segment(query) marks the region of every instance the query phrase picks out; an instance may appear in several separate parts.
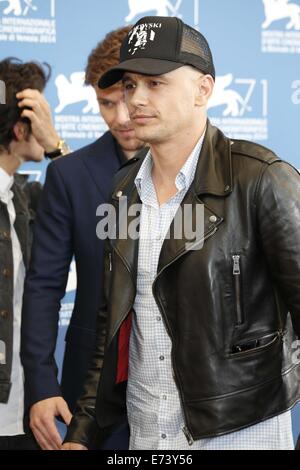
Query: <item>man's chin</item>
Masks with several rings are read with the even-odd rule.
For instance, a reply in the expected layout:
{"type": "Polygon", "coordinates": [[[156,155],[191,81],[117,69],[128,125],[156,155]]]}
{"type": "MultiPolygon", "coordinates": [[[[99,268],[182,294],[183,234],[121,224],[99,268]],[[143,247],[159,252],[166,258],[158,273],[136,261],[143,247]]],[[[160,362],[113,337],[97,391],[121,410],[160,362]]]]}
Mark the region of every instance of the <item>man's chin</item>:
{"type": "Polygon", "coordinates": [[[117,140],[122,149],[128,151],[137,151],[143,147],[144,145],[144,143],[142,141],[134,139],[119,139],[121,138],[117,139],[117,140]]]}
{"type": "Polygon", "coordinates": [[[40,156],[33,157],[31,156],[25,159],[24,163],[39,163],[43,161],[44,159],[44,155],[40,156]]]}

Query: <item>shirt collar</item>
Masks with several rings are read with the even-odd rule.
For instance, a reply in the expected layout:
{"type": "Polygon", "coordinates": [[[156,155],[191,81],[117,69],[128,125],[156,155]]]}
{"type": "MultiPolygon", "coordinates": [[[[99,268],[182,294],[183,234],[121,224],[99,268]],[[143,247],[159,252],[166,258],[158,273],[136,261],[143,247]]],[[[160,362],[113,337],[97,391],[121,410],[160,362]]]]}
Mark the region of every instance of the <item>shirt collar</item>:
{"type": "Polygon", "coordinates": [[[0,167],[0,197],[9,193],[14,182],[14,180],[13,176],[9,175],[4,169],[0,167]]]}
{"type": "MultiPolygon", "coordinates": [[[[188,158],[179,172],[176,177],[175,182],[176,186],[179,191],[185,189],[189,188],[194,178],[196,169],[204,138],[206,129],[205,129],[188,158]]],[[[146,182],[151,178],[152,169],[153,163],[151,152],[151,150],[149,150],[143,162],[135,179],[135,183],[138,193],[140,197],[146,182]]]]}

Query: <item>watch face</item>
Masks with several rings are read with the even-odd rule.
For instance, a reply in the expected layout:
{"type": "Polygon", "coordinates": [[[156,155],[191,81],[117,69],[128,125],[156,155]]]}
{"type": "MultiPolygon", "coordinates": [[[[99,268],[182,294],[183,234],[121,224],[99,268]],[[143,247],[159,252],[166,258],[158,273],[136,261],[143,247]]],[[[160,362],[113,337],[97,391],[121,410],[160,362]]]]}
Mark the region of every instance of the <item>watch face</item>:
{"type": "Polygon", "coordinates": [[[71,152],[70,148],[65,141],[61,140],[59,143],[58,149],[59,148],[61,150],[61,154],[64,155],[65,155],[71,152]]]}

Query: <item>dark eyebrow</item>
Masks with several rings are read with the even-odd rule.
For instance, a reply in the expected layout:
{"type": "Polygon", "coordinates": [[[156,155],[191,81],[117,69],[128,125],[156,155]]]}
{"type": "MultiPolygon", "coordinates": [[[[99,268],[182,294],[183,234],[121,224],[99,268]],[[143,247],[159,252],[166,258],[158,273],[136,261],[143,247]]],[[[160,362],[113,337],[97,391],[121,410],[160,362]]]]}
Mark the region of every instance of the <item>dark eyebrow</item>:
{"type": "MultiPolygon", "coordinates": [[[[144,75],[145,78],[154,80],[157,79],[167,80],[166,74],[161,74],[159,75],[144,75]]],[[[128,75],[126,74],[125,73],[122,79],[122,84],[124,84],[129,81],[133,81],[135,80],[128,75]]]]}
{"type": "Polygon", "coordinates": [[[127,75],[125,73],[122,79],[122,82],[123,84],[127,81],[133,80],[127,75]]]}
{"type": "Polygon", "coordinates": [[[102,98],[98,98],[98,102],[101,104],[105,104],[104,105],[112,103],[113,104],[115,104],[114,101],[108,99],[102,98]]]}

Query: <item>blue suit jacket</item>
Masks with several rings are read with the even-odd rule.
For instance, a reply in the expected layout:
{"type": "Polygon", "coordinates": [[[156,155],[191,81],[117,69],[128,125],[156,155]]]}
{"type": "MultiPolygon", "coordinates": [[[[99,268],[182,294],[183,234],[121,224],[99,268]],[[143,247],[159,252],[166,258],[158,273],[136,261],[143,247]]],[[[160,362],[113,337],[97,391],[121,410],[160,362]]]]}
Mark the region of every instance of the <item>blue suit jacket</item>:
{"type": "Polygon", "coordinates": [[[102,302],[102,262],[103,242],[96,237],[97,218],[96,209],[100,204],[108,201],[113,176],[121,164],[112,134],[108,131],[104,136],[92,144],[51,163],[48,168],[44,189],[35,224],[31,264],[26,278],[23,305],[21,354],[25,373],[25,406],[29,407],[34,403],[43,399],[62,394],[72,410],[81,392],[84,379],[95,340],[96,313],[102,302]],[[70,263],[75,255],[77,274],[77,287],[75,304],[67,334],[61,388],[57,379],[57,368],[54,357],[55,346],[57,337],[60,301],[64,297],[70,263]]]}

